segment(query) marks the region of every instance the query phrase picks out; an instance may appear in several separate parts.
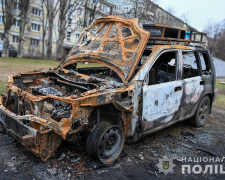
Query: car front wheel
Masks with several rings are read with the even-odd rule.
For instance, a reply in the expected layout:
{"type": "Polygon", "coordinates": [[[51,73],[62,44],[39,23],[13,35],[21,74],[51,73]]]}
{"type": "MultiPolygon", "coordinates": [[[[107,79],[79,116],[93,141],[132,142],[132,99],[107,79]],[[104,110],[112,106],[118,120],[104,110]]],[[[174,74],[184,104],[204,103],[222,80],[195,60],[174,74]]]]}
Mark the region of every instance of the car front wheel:
{"type": "Polygon", "coordinates": [[[119,156],[123,148],[125,140],[125,138],[123,130],[118,126],[113,126],[106,122],[100,122],[100,123],[96,125],[96,126],[89,136],[87,140],[87,144],[86,147],[89,154],[98,157],[102,163],[107,164],[109,164],[116,160],[119,156]]]}

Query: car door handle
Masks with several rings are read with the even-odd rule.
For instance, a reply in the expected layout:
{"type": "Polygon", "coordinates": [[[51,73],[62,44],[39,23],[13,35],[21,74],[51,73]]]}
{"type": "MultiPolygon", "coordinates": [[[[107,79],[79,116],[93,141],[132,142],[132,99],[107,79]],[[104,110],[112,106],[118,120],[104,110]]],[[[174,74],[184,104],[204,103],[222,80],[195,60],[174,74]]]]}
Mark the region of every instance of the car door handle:
{"type": "Polygon", "coordinates": [[[177,92],[177,91],[181,91],[182,89],[182,87],[180,86],[176,87],[175,87],[174,91],[177,92]]]}
{"type": "Polygon", "coordinates": [[[204,81],[200,81],[200,85],[204,85],[204,81]]]}

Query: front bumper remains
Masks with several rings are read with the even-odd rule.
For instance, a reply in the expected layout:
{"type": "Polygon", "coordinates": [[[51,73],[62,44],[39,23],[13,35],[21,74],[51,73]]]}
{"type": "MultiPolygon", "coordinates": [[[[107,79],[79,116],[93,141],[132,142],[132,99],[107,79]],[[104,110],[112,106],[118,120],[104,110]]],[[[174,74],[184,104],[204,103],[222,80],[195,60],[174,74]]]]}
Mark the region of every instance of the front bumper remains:
{"type": "Polygon", "coordinates": [[[57,134],[50,129],[38,130],[29,126],[29,125],[35,117],[35,116],[30,115],[22,116],[17,116],[19,115],[13,113],[6,108],[2,105],[0,103],[0,121],[4,126],[7,132],[23,145],[25,146],[37,156],[41,158],[44,161],[48,159],[55,151],[61,143],[62,141],[62,137],[57,134]]]}

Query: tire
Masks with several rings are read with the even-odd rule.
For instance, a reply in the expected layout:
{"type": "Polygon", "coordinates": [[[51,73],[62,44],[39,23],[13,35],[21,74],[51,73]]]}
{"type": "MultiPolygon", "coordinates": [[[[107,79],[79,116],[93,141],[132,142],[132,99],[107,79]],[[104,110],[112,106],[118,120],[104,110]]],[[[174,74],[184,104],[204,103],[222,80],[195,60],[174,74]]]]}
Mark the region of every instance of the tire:
{"type": "Polygon", "coordinates": [[[94,144],[94,140],[96,139],[95,135],[96,137],[96,133],[94,132],[98,131],[95,129],[100,129],[102,125],[108,125],[106,124],[110,125],[111,124],[105,121],[104,121],[102,122],[101,122],[96,125],[88,136],[86,144],[86,148],[89,155],[92,156],[97,156],[95,155],[94,144]]]}
{"type": "Polygon", "coordinates": [[[195,127],[200,127],[204,126],[208,117],[210,111],[211,105],[210,101],[209,96],[204,96],[201,100],[195,113],[193,117],[188,121],[190,125],[194,126],[195,127]]]}
{"type": "Polygon", "coordinates": [[[125,140],[125,138],[123,130],[118,126],[113,126],[111,125],[107,122],[100,122],[100,123],[96,125],[96,126],[88,137],[87,142],[86,149],[87,147],[87,152],[91,155],[97,157],[104,164],[110,164],[118,158],[123,148],[125,140]]]}

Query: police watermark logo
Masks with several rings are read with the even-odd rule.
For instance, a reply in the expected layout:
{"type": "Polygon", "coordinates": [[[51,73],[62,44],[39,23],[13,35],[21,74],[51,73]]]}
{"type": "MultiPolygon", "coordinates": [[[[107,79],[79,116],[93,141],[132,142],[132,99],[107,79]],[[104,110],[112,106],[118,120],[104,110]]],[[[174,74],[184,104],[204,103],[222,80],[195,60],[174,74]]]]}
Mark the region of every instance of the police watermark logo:
{"type": "Polygon", "coordinates": [[[171,158],[166,157],[168,156],[163,156],[163,159],[159,158],[159,162],[156,166],[159,168],[159,172],[163,172],[166,176],[167,174],[168,173],[173,173],[173,169],[176,165],[173,163],[173,159],[171,158]]]}
{"type": "Polygon", "coordinates": [[[163,169],[167,170],[169,167],[169,161],[163,161],[163,169]]]}

